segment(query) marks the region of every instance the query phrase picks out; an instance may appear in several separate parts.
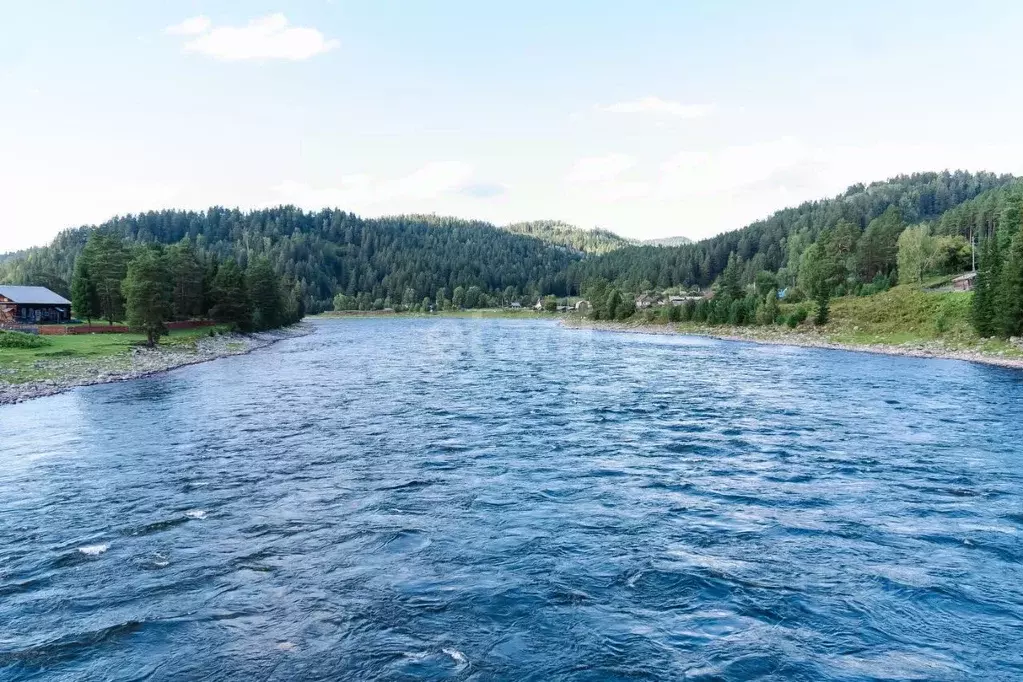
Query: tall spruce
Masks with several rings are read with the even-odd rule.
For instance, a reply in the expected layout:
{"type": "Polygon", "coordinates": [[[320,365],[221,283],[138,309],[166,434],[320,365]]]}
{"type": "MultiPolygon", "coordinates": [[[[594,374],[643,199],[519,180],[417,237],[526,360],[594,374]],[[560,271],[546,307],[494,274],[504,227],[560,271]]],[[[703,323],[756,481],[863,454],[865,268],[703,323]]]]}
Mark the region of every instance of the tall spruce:
{"type": "Polygon", "coordinates": [[[172,279],[165,255],[155,248],[142,248],[128,265],[123,287],[128,325],[131,329],[146,334],[148,347],[154,347],[161,336],[167,332],[166,322],[172,314],[171,301],[172,279]]]}
{"type": "Polygon", "coordinates": [[[100,317],[101,313],[99,296],[90,272],[87,258],[80,254],[76,260],[72,278],[71,291],[72,308],[75,315],[87,321],[90,325],[93,319],[100,317]]]}
{"type": "Polygon", "coordinates": [[[122,241],[112,235],[97,231],[91,234],[82,254],[88,263],[90,275],[95,287],[99,302],[100,316],[111,325],[124,317],[124,301],[121,286],[127,273],[128,253],[122,241]]]}
{"type": "Polygon", "coordinates": [[[172,294],[174,319],[184,320],[201,316],[204,311],[204,267],[197,255],[191,241],[185,240],[170,248],[167,253],[173,286],[172,294]]]}
{"type": "Polygon", "coordinates": [[[272,329],[281,326],[282,322],[283,304],[281,294],[281,284],[268,259],[261,257],[251,262],[246,273],[246,282],[253,310],[253,325],[256,330],[272,329]]]}
{"type": "Polygon", "coordinates": [[[997,302],[999,288],[1001,264],[1001,256],[997,237],[991,235],[982,241],[980,251],[980,260],[974,287],[971,311],[971,322],[978,335],[982,337],[988,337],[995,336],[999,328],[997,321],[997,302]]]}
{"type": "Polygon", "coordinates": [[[214,304],[211,309],[211,317],[218,323],[227,324],[240,331],[249,331],[252,327],[252,308],[247,289],[244,274],[234,260],[228,260],[219,266],[213,286],[213,297],[214,304]]]}
{"type": "Polygon", "coordinates": [[[1013,239],[1008,254],[1001,268],[997,295],[994,299],[997,321],[998,332],[1005,338],[1023,335],[1023,228],[1013,239]]]}

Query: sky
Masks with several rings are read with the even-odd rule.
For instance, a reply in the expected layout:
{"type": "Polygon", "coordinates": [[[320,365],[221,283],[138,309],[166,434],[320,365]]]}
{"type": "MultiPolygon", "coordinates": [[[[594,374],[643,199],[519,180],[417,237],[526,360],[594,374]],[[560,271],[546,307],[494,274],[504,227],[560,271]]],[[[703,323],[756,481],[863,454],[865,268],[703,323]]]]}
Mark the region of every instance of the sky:
{"type": "Polygon", "coordinates": [[[429,212],[496,222],[554,219],[643,239],[681,235],[698,239],[741,226],[781,208],[901,173],[958,168],[1023,174],[1023,96],[1018,69],[1023,62],[1023,3],[1016,1],[754,2],[551,0],[462,0],[116,1],[0,0],[0,252],[46,243],[61,230],[144,210],[230,206],[245,209],[290,204],[313,210],[334,206],[366,216],[429,212]]]}

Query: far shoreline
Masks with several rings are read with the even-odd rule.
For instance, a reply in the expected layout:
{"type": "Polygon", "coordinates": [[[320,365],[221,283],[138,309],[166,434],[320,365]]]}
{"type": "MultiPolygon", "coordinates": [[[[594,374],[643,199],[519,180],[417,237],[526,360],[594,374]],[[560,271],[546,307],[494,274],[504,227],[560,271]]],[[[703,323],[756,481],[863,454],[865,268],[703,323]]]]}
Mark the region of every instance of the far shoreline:
{"type": "Polygon", "coordinates": [[[568,329],[612,332],[705,337],[719,340],[829,350],[837,350],[908,358],[956,360],[1023,371],[1023,358],[1013,358],[989,354],[973,350],[953,349],[936,342],[928,344],[924,342],[901,344],[853,344],[834,341],[814,332],[788,332],[778,329],[770,329],[735,327],[725,327],[726,331],[711,327],[684,327],[674,325],[602,321],[576,319],[572,320],[560,320],[559,324],[568,329]]]}

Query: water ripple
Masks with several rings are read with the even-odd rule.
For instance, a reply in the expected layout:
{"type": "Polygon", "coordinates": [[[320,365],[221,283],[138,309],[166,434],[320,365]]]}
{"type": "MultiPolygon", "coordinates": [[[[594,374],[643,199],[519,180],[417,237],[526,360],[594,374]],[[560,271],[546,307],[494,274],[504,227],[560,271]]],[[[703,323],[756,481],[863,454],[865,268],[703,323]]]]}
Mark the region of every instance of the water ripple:
{"type": "Polygon", "coordinates": [[[130,383],[97,386],[0,410],[0,680],[334,680],[934,680],[1023,679],[1023,454],[1018,445],[1023,414],[1023,379],[1019,373],[967,364],[673,337],[570,331],[539,322],[375,319],[318,323],[318,333],[261,352],[130,383]]]}

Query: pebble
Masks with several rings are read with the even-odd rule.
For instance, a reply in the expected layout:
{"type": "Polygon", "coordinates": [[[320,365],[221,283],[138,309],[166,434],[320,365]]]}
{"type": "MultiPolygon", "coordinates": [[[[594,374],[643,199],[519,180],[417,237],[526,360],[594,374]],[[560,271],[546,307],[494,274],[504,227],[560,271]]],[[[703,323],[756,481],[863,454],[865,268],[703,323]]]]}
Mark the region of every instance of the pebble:
{"type": "Polygon", "coordinates": [[[194,347],[161,346],[151,349],[136,346],[131,352],[99,358],[64,358],[51,361],[38,361],[33,365],[38,369],[53,373],[54,377],[18,384],[6,383],[0,378],[0,405],[17,403],[31,399],[64,392],[75,387],[129,380],[161,373],[178,367],[210,361],[223,357],[244,354],[284,339],[305,335],[311,332],[311,326],[300,324],[289,328],[251,334],[223,334],[211,337],[199,337],[194,347]]]}

